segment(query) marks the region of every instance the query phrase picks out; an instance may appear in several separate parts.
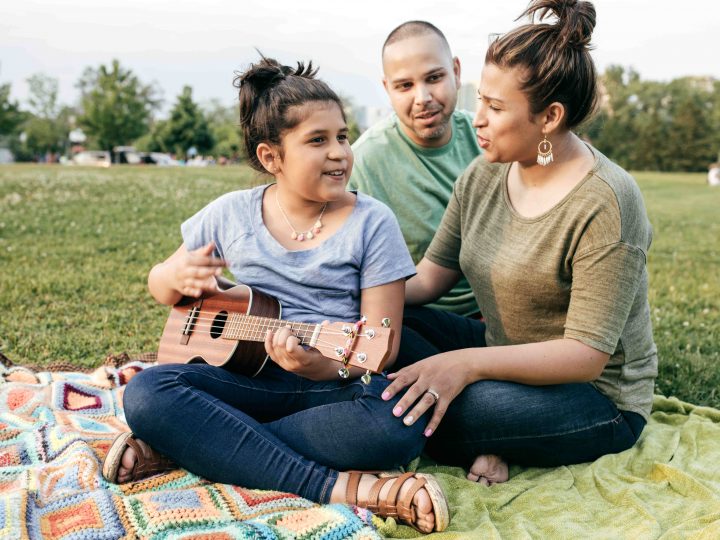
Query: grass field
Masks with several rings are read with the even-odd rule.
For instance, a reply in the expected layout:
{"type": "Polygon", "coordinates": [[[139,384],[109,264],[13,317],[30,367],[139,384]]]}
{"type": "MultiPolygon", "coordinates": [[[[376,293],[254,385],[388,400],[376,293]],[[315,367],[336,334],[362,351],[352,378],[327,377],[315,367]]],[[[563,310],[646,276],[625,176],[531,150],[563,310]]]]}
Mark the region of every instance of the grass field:
{"type": "MultiPolygon", "coordinates": [[[[146,291],[146,275],[152,265],[172,252],[180,244],[179,223],[223,192],[262,182],[245,167],[198,169],[168,169],[117,167],[99,170],[51,166],[0,166],[0,350],[17,363],[45,364],[63,359],[79,366],[98,365],[108,353],[155,351],[168,309],[155,304],[146,291]]],[[[720,408],[720,190],[707,187],[703,174],[636,173],[656,234],[649,258],[651,311],[661,360],[656,392],[720,408]]]]}

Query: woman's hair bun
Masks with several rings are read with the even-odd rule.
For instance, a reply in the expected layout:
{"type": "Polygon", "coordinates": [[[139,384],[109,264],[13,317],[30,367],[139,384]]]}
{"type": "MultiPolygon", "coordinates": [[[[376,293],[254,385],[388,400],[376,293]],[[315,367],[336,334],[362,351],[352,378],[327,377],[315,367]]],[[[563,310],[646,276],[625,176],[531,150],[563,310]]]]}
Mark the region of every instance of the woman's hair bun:
{"type": "Polygon", "coordinates": [[[532,2],[528,8],[522,16],[529,16],[532,20],[536,16],[540,21],[551,15],[557,16],[556,28],[558,36],[558,47],[568,46],[578,48],[584,48],[589,47],[592,34],[596,24],[596,13],[593,5],[590,1],[576,0],[537,0],[532,2]]]}

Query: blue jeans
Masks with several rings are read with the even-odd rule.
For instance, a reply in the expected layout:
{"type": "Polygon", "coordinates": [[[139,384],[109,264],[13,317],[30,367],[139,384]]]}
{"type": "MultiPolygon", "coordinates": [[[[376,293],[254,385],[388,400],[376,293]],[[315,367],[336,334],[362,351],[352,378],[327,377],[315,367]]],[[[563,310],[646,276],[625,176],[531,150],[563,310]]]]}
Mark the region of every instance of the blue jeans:
{"type": "Polygon", "coordinates": [[[409,428],[390,412],[399,398],[385,403],[379,396],[389,383],[383,376],[374,376],[368,386],[357,379],[314,382],[285,371],[270,361],[259,376],[252,378],[203,364],[172,364],[155,366],[141,372],[131,379],[124,394],[125,415],[130,428],[140,438],[184,468],[209,480],[255,488],[291,492],[320,503],[328,502],[340,469],[386,469],[404,465],[421,453],[426,439],[422,433],[429,415],[409,428]]]}
{"type": "MultiPolygon", "coordinates": [[[[640,414],[618,410],[612,401],[588,383],[533,386],[510,382],[483,380],[470,385],[453,401],[436,432],[429,438],[426,449],[431,456],[441,461],[468,467],[477,455],[496,454],[513,463],[532,466],[555,466],[591,461],[603,455],[623,451],[636,442],[646,422],[640,414]]],[[[394,370],[436,354],[458,349],[485,346],[485,325],[480,321],[433,309],[408,307],[405,311],[400,352],[394,370]]]]}

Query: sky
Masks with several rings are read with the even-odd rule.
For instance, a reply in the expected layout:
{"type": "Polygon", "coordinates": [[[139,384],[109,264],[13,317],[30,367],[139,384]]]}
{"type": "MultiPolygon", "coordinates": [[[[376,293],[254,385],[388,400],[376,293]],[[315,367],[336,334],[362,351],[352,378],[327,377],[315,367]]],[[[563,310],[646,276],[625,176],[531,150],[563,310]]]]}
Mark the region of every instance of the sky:
{"type": "MultiPolygon", "coordinates": [[[[164,111],[168,111],[185,84],[192,86],[195,100],[205,104],[214,98],[227,105],[236,103],[232,77],[258,58],[256,49],[287,64],[310,59],[320,67],[319,76],[358,105],[389,107],[381,82],[380,49],[387,34],[400,23],[413,19],[429,20],[444,32],[455,55],[461,59],[463,82],[478,82],[490,34],[509,31],[528,3],[524,0],[363,0],[355,2],[331,1],[241,0],[0,0],[0,83],[12,83],[11,97],[25,104],[27,96],[26,78],[40,72],[60,80],[60,103],[72,104],[80,97],[75,85],[85,68],[108,64],[116,57],[123,67],[131,69],[145,83],[155,82],[163,91],[164,111]]],[[[708,75],[720,79],[720,3],[716,0],[596,0],[597,23],[593,37],[593,56],[600,72],[613,63],[635,68],[643,79],[666,81],[686,75],[708,75]]]]}

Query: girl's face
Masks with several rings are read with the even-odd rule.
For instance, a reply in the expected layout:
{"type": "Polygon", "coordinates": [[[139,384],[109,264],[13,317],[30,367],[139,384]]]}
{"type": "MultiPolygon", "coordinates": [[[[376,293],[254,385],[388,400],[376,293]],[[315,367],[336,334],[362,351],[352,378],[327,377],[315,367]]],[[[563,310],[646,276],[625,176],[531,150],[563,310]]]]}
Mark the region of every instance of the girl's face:
{"type": "Polygon", "coordinates": [[[484,152],[484,158],[489,162],[507,163],[516,161],[522,164],[532,165],[536,161],[538,144],[543,138],[540,115],[532,115],[526,95],[520,89],[520,77],[522,73],[520,68],[503,69],[494,64],[486,64],[483,69],[479,90],[479,101],[473,125],[476,129],[477,139],[484,152]]]}
{"type": "Polygon", "coordinates": [[[290,113],[301,114],[304,118],[297,126],[282,135],[282,156],[275,176],[278,180],[279,187],[293,191],[303,199],[321,202],[333,201],[342,197],[352,170],[353,156],[348,139],[348,129],[339,106],[334,102],[316,102],[303,105],[290,113]]]}

